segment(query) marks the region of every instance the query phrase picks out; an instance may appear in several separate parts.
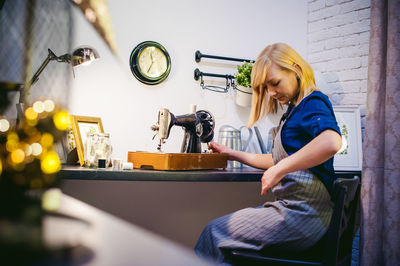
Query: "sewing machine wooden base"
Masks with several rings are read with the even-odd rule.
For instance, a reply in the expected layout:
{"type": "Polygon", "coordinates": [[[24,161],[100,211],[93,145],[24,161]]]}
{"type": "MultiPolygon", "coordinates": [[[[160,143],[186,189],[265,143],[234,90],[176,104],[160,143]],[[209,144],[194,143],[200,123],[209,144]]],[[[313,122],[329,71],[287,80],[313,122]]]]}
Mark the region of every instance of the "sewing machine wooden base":
{"type": "Polygon", "coordinates": [[[226,168],[227,164],[228,154],[206,153],[161,153],[139,152],[134,152],[128,151],[128,162],[132,162],[134,168],[148,169],[161,170],[186,170],[207,169],[226,168]]]}

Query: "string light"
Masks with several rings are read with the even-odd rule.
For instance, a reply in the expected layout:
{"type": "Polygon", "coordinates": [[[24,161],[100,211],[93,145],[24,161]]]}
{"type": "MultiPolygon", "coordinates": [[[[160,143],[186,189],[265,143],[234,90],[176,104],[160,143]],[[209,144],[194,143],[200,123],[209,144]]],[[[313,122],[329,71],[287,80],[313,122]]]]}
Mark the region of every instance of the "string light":
{"type": "Polygon", "coordinates": [[[43,148],[48,148],[52,146],[53,145],[53,141],[54,139],[53,135],[52,135],[48,133],[44,133],[41,138],[40,143],[41,144],[43,148]]]}
{"type": "Polygon", "coordinates": [[[34,143],[32,144],[31,145],[32,151],[32,155],[35,156],[39,156],[42,152],[42,146],[38,143],[34,143]]]}
{"type": "Polygon", "coordinates": [[[55,103],[51,100],[45,100],[44,103],[44,110],[47,112],[52,112],[55,108],[55,103]]]}
{"type": "Polygon", "coordinates": [[[27,156],[31,156],[33,151],[32,146],[30,145],[26,145],[25,148],[25,155],[27,156]]]}
{"type": "Polygon", "coordinates": [[[25,117],[29,120],[36,120],[38,116],[38,113],[31,107],[30,107],[26,109],[25,113],[25,117]]]}
{"type": "Polygon", "coordinates": [[[61,164],[59,156],[53,149],[56,142],[60,141],[63,136],[60,132],[66,130],[70,124],[69,115],[67,111],[63,110],[60,111],[52,100],[39,100],[34,102],[32,106],[26,109],[24,113],[25,117],[19,121],[19,125],[13,126],[5,117],[0,117],[0,136],[3,140],[0,151],[1,155],[0,162],[0,185],[11,185],[19,187],[23,190],[28,189],[38,189],[47,188],[53,185],[58,179],[56,173],[61,170],[61,164]],[[9,179],[11,182],[4,183],[4,178],[9,179]]]}
{"type": "Polygon", "coordinates": [[[33,105],[33,107],[32,105],[34,111],[39,114],[43,112],[44,110],[45,112],[45,106],[43,102],[41,101],[36,101],[33,105]]]}
{"type": "Polygon", "coordinates": [[[10,124],[8,120],[3,118],[4,119],[0,119],[0,132],[7,132],[9,130],[10,126],[10,124]]]}
{"type": "Polygon", "coordinates": [[[54,115],[53,118],[54,123],[57,129],[63,131],[67,130],[68,127],[70,123],[70,118],[68,112],[64,110],[61,110],[54,115]]]}
{"type": "Polygon", "coordinates": [[[41,170],[46,174],[52,174],[58,172],[61,168],[61,164],[58,155],[54,151],[50,151],[44,155],[41,161],[41,170]]]}
{"type": "Polygon", "coordinates": [[[8,152],[12,152],[14,150],[18,147],[19,139],[19,138],[16,132],[10,132],[7,136],[6,148],[8,152]]]}
{"type": "Polygon", "coordinates": [[[43,209],[50,211],[54,211],[58,210],[61,204],[61,199],[62,193],[59,189],[53,188],[48,190],[42,195],[42,205],[43,209]]]}
{"type": "Polygon", "coordinates": [[[19,164],[23,162],[25,158],[25,154],[23,150],[21,149],[16,149],[11,152],[11,159],[14,164],[19,164]]]}

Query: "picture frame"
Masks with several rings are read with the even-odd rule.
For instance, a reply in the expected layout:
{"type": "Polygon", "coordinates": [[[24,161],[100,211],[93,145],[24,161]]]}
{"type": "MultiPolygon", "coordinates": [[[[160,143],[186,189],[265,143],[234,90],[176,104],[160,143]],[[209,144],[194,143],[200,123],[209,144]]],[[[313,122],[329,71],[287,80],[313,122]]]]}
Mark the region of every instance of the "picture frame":
{"type": "Polygon", "coordinates": [[[84,146],[86,139],[87,133],[104,133],[104,131],[102,123],[101,118],[97,117],[81,116],[75,115],[71,115],[71,125],[75,141],[76,147],[77,152],[80,165],[83,166],[84,164],[84,146]]]}
{"type": "Polygon", "coordinates": [[[362,171],[362,145],[361,124],[360,111],[358,106],[333,106],[333,107],[337,122],[342,134],[342,142],[343,146],[339,151],[334,157],[334,169],[337,171],[362,171]]]}

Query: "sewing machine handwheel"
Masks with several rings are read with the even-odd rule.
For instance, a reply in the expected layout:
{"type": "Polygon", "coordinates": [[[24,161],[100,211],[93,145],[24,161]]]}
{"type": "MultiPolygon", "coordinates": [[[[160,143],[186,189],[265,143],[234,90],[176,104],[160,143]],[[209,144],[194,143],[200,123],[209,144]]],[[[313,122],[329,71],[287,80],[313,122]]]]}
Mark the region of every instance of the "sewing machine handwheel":
{"type": "Polygon", "coordinates": [[[205,110],[200,110],[196,112],[196,114],[199,120],[200,120],[203,127],[202,133],[200,137],[200,141],[204,143],[210,142],[213,138],[214,134],[215,121],[211,113],[205,110]]]}

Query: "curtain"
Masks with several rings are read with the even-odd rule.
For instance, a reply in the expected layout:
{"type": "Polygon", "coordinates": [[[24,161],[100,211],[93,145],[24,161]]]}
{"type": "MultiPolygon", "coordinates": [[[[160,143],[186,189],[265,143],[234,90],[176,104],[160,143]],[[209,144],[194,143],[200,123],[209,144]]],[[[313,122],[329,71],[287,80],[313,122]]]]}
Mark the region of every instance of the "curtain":
{"type": "Polygon", "coordinates": [[[360,259],[361,265],[399,265],[400,257],[400,115],[400,0],[371,0],[371,19],[367,98],[363,164],[363,170],[361,200],[362,213],[360,243],[360,259]]]}

